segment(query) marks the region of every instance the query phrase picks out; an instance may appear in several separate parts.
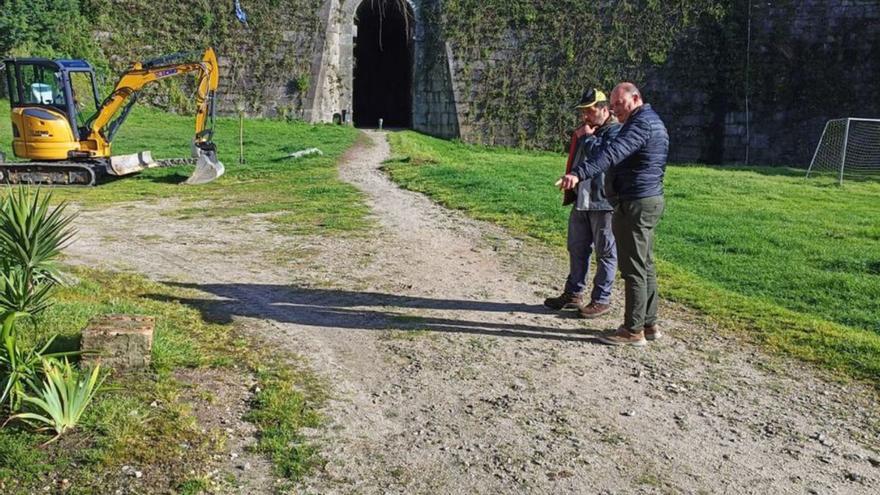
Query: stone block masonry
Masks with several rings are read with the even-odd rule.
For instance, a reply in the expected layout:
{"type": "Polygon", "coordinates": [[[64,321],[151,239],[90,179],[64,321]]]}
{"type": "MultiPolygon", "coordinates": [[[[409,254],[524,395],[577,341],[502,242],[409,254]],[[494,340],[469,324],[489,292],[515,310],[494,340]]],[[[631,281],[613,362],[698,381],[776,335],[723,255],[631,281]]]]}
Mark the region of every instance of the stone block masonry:
{"type": "MultiPolygon", "coordinates": [[[[751,2],[744,0],[722,2],[727,12],[721,20],[711,16],[683,31],[662,61],[640,60],[628,68],[629,58],[587,61],[565,58],[565,49],[536,54],[536,39],[555,44],[559,33],[542,31],[544,25],[528,23],[529,16],[562,9],[553,2],[508,2],[518,8],[470,9],[471,2],[448,2],[444,0],[404,0],[411,17],[411,127],[427,134],[473,142],[562,150],[567,141],[561,137],[577,116],[556,110],[571,102],[539,97],[566,93],[561,88],[587,85],[575,77],[560,84],[551,74],[584,64],[583,76],[591,76],[590,63],[612,68],[616,72],[600,82],[608,91],[618,78],[634,78],[668,125],[671,141],[671,161],[806,166],[827,119],[846,117],[880,117],[880,100],[873,98],[880,80],[880,0],[818,0],[751,2]],[[468,19],[455,16],[485,14],[471,34],[468,19]]],[[[298,118],[311,122],[353,121],[358,9],[370,0],[282,0],[248,2],[251,20],[246,28],[227,20],[231,3],[215,2],[206,7],[219,22],[214,44],[221,58],[220,112],[298,118]]],[[[181,41],[173,42],[144,19],[162,18],[169,9],[160,3],[139,3],[110,16],[117,21],[95,34],[115,68],[151,52],[162,53],[179,49],[181,41]],[[125,36],[135,24],[139,39],[156,40],[157,47],[138,46],[125,36]]],[[[584,44],[622,37],[610,25],[592,32],[572,21],[571,26],[590,34],[575,39],[584,44]]],[[[201,26],[183,30],[199,32],[201,26]]]]}
{"type": "Polygon", "coordinates": [[[104,366],[119,370],[140,369],[149,367],[151,360],[151,353],[155,321],[154,317],[115,314],[96,317],[92,319],[82,333],[81,348],[83,352],[83,363],[97,362],[104,366]]]}

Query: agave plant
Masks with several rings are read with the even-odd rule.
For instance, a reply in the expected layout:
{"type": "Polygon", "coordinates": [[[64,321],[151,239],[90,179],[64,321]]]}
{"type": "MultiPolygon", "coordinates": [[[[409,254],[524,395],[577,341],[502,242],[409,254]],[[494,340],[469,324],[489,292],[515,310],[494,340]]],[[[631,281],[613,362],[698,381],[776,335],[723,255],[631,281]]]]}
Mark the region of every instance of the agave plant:
{"type": "Polygon", "coordinates": [[[94,397],[101,388],[107,375],[102,374],[98,365],[81,375],[66,359],[62,362],[51,358],[43,358],[44,380],[41,387],[33,381],[31,385],[36,393],[35,397],[27,394],[24,398],[24,402],[32,411],[12,415],[9,420],[18,419],[35,426],[44,425],[40,430],[54,430],[56,435],[46,443],[50,443],[77,425],[82,415],[94,397]]]}
{"type": "Polygon", "coordinates": [[[6,402],[11,413],[20,409],[25,392],[25,383],[35,380],[43,358],[69,355],[73,353],[44,354],[54,338],[40,348],[24,349],[17,338],[15,322],[19,318],[39,313],[50,305],[50,290],[59,280],[56,262],[61,251],[71,239],[75,232],[69,227],[75,216],[65,214],[65,204],[50,208],[51,194],[42,195],[39,190],[18,189],[9,191],[0,201],[0,320],[2,327],[0,334],[0,404],[6,402]]]}
{"type": "Polygon", "coordinates": [[[48,306],[49,288],[60,280],[56,262],[62,250],[71,240],[75,232],[70,226],[76,215],[65,214],[66,205],[62,204],[54,208],[50,207],[51,194],[42,195],[39,190],[18,189],[10,192],[0,203],[0,286],[0,311],[23,311],[34,315],[48,306]]]}
{"type": "Polygon", "coordinates": [[[43,360],[49,358],[59,358],[79,354],[79,351],[51,353],[47,355],[46,350],[50,347],[55,337],[50,338],[41,348],[23,349],[13,334],[14,326],[17,319],[26,316],[27,313],[13,312],[8,314],[3,318],[2,329],[0,333],[0,385],[0,406],[5,402],[9,411],[14,412],[19,411],[26,393],[26,387],[28,383],[34,383],[43,360]]]}

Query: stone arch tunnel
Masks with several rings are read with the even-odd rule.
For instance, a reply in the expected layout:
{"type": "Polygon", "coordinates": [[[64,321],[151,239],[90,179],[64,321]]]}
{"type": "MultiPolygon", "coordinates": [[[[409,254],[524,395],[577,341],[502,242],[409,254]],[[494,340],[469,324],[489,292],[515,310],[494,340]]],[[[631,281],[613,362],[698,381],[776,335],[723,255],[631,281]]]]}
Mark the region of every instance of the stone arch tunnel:
{"type": "Polygon", "coordinates": [[[430,24],[426,12],[439,6],[436,0],[326,0],[322,14],[327,29],[321,35],[312,65],[309,92],[305,99],[304,117],[310,122],[330,122],[340,119],[360,127],[376,127],[381,117],[384,126],[410,128],[433,135],[450,138],[459,137],[459,113],[456,100],[450,51],[437,26],[430,24]]]}
{"type": "Polygon", "coordinates": [[[412,126],[413,80],[413,45],[414,15],[411,6],[406,2],[397,1],[387,2],[377,2],[364,0],[356,11],[353,56],[353,70],[352,107],[354,125],[360,127],[373,127],[382,121],[386,127],[408,128],[412,126]]]}

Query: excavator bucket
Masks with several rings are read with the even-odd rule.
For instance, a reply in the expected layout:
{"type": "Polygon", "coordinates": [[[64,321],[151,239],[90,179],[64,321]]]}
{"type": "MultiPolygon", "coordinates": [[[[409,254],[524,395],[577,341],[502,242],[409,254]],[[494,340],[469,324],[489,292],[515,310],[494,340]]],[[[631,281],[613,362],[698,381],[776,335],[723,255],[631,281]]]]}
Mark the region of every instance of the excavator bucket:
{"type": "Polygon", "coordinates": [[[120,155],[112,156],[109,161],[110,165],[108,172],[117,176],[122,176],[142,171],[148,168],[154,168],[159,166],[152,158],[150,151],[144,151],[138,153],[127,155],[120,155]]]}
{"type": "Polygon", "coordinates": [[[218,178],[224,174],[225,170],[224,166],[217,157],[216,152],[213,146],[205,147],[193,145],[193,153],[196,158],[196,167],[194,173],[183,183],[191,185],[196,185],[208,183],[218,178]]]}

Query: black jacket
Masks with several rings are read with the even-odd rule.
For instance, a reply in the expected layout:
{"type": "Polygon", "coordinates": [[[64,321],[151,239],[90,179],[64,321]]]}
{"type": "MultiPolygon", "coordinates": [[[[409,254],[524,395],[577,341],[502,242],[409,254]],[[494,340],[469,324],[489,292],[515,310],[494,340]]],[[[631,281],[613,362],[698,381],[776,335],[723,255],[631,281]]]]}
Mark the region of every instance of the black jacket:
{"type": "Polygon", "coordinates": [[[608,142],[598,152],[588,155],[571,171],[583,181],[608,171],[608,182],[618,201],[626,201],[663,195],[663,182],[668,154],[669,138],[665,126],[659,116],[648,104],[644,104],[633,112],[627,121],[621,128],[616,138],[608,142]]]}

